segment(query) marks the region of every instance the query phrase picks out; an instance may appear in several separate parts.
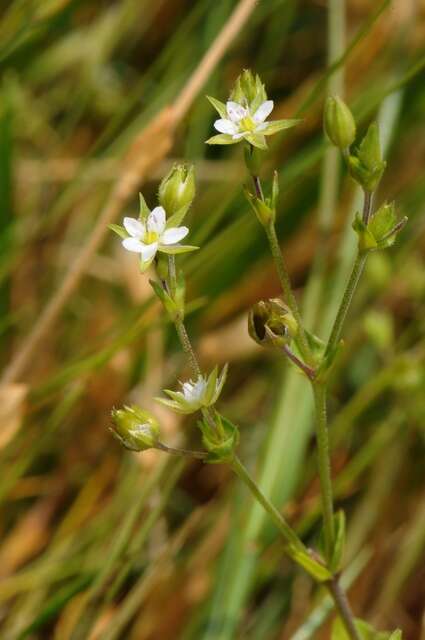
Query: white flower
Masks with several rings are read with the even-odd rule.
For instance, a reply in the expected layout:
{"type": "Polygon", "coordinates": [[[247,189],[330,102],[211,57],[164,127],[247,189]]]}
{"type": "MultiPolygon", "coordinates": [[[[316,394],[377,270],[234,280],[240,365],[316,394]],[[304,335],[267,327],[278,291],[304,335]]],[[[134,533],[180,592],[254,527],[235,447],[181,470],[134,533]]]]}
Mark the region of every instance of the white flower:
{"type": "Polygon", "coordinates": [[[195,381],[190,380],[182,384],[182,391],[184,398],[187,402],[192,404],[196,404],[200,403],[202,399],[206,389],[207,383],[203,376],[199,376],[197,380],[195,381]]]}
{"type": "Polygon", "coordinates": [[[130,236],[122,240],[122,244],[128,251],[140,254],[142,268],[146,269],[152,261],[158,251],[162,251],[166,253],[176,253],[185,248],[177,244],[188,234],[189,229],[185,226],[166,228],[166,214],[163,207],[159,206],[153,209],[147,217],[146,222],[130,217],[125,217],[123,223],[125,229],[130,236]]]}
{"type": "Polygon", "coordinates": [[[262,133],[266,130],[268,125],[265,121],[273,109],[274,105],[273,100],[265,100],[253,114],[250,113],[250,109],[232,101],[227,101],[226,106],[227,118],[220,118],[214,122],[215,129],[221,133],[231,135],[233,140],[238,140],[247,136],[258,133],[262,133]]]}
{"type": "Polygon", "coordinates": [[[189,380],[181,384],[182,391],[163,390],[170,398],[157,398],[158,401],[179,413],[188,414],[193,413],[204,407],[210,406],[216,403],[221,393],[227,374],[227,365],[225,365],[220,375],[218,375],[218,369],[216,366],[209,376],[200,375],[194,380],[189,380]]]}

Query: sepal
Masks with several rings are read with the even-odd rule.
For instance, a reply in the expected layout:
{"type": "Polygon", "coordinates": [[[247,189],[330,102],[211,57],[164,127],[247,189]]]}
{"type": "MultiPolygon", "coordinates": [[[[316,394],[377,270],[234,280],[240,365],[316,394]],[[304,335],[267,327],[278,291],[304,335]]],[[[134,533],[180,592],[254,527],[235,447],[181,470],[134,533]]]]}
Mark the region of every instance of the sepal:
{"type": "Polygon", "coordinates": [[[202,439],[204,446],[208,453],[205,462],[214,464],[227,463],[233,460],[237,446],[239,442],[239,428],[222,415],[215,413],[214,418],[215,426],[213,427],[205,417],[198,423],[200,429],[202,433],[202,439]]]}
{"type": "Polygon", "coordinates": [[[377,188],[386,167],[386,162],[382,159],[378,125],[373,122],[369,127],[367,132],[356,152],[348,157],[348,164],[351,176],[360,184],[365,191],[371,193],[377,188]]]}

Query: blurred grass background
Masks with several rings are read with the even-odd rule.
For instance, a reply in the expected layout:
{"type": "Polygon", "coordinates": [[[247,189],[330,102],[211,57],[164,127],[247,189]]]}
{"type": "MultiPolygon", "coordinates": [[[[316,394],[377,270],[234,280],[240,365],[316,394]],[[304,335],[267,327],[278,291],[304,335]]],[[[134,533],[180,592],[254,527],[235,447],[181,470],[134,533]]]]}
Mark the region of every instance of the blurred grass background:
{"type": "MultiPolygon", "coordinates": [[[[136,456],[121,449],[108,433],[111,408],[130,400],[157,412],[167,441],[197,447],[199,439],[192,419],[181,419],[152,404],[151,397],[186,373],[173,331],[151,299],[147,278],[138,274],[137,261],[108,233],[57,318],[15,379],[5,381],[0,390],[0,635],[2,639],[231,639],[328,639],[329,603],[307,578],[286,561],[274,530],[225,467],[170,459],[155,451],[136,456]]],[[[203,249],[183,259],[192,306],[188,324],[207,370],[215,363],[230,362],[230,375],[222,401],[223,412],[241,426],[240,454],[306,541],[314,544],[318,530],[318,495],[308,386],[281,361],[250,344],[245,328],[247,308],[257,300],[278,294],[279,289],[261,229],[241,196],[244,171],[240,147],[207,148],[214,115],[204,93],[225,99],[238,72],[248,66],[262,75],[280,118],[302,112],[303,124],[271,144],[269,168],[279,167],[281,191],[278,230],[297,292],[304,297],[309,324],[325,336],[340,290],[353,249],[349,226],[358,195],[343,168],[333,181],[338,191],[334,215],[324,234],[318,227],[318,201],[327,203],[323,167],[329,152],[321,130],[321,110],[329,76],[326,0],[262,0],[242,26],[173,135],[172,149],[144,175],[143,193],[153,206],[158,182],[175,159],[195,162],[199,192],[190,215],[191,241],[203,249]],[[309,278],[318,248],[323,252],[325,286],[317,291],[309,278]]],[[[237,6],[233,0],[115,0],[13,0],[0,7],[0,337],[3,368],[17,355],[87,241],[121,170],[122,154],[142,134],[138,152],[148,157],[160,148],[161,126],[144,139],[143,130],[165,105],[172,103],[237,6]]],[[[372,256],[346,327],[346,348],[335,375],[330,407],[336,494],[348,517],[347,582],[355,612],[383,629],[401,627],[407,640],[425,640],[425,378],[424,371],[425,227],[425,3],[421,0],[347,0],[347,33],[343,59],[347,98],[363,129],[377,113],[387,150],[388,168],[377,198],[393,200],[410,221],[395,249],[372,256]]],[[[137,188],[116,208],[120,218],[137,212],[137,188]]]]}

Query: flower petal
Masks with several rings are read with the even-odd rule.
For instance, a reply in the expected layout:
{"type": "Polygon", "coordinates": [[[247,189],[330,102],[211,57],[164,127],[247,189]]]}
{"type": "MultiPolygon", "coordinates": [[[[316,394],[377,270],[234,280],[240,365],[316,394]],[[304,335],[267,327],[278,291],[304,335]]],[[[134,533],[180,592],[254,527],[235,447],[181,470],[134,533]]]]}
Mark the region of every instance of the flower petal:
{"type": "Polygon", "coordinates": [[[130,252],[141,253],[145,245],[142,243],[136,238],[129,237],[129,238],[124,239],[122,242],[123,247],[130,252]]]}
{"type": "Polygon", "coordinates": [[[266,100],[268,101],[263,102],[260,106],[255,113],[253,117],[254,121],[258,123],[262,122],[266,119],[273,109],[275,103],[271,100],[266,100]]]}
{"type": "Polygon", "coordinates": [[[214,125],[215,129],[221,133],[228,134],[233,134],[237,133],[238,129],[237,125],[233,122],[231,120],[225,119],[219,119],[214,122],[214,125]]]}
{"type": "Polygon", "coordinates": [[[237,133],[232,136],[233,140],[238,140],[242,138],[246,135],[247,132],[241,132],[237,133]]]}
{"type": "Polygon", "coordinates": [[[168,245],[174,244],[178,242],[184,238],[188,234],[189,230],[185,225],[180,227],[173,227],[165,230],[162,234],[160,240],[161,244],[168,245]]]}
{"type": "Polygon", "coordinates": [[[138,238],[142,237],[145,233],[145,225],[140,221],[134,218],[129,217],[125,217],[123,221],[124,227],[130,236],[134,238],[138,238]]]}
{"type": "Polygon", "coordinates": [[[159,243],[155,242],[150,244],[146,244],[140,243],[141,247],[141,258],[142,262],[150,262],[155,255],[158,249],[158,244],[159,243]]]}
{"type": "Polygon", "coordinates": [[[233,101],[229,101],[226,103],[226,107],[227,113],[229,118],[232,122],[237,123],[243,118],[247,115],[247,110],[239,104],[233,101]]]}
{"type": "Polygon", "coordinates": [[[149,215],[147,221],[147,228],[149,232],[154,232],[159,235],[164,231],[166,222],[166,214],[164,208],[160,206],[155,207],[149,215]]]}

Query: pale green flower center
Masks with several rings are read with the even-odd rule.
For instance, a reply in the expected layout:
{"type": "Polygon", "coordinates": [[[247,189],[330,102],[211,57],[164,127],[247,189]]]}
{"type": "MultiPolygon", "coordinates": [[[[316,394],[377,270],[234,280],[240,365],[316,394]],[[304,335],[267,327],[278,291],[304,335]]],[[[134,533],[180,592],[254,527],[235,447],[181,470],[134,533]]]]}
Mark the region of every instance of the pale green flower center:
{"type": "Polygon", "coordinates": [[[144,236],[143,241],[146,244],[150,244],[154,243],[158,241],[158,234],[154,231],[147,231],[144,236]]]}
{"type": "Polygon", "coordinates": [[[254,132],[256,128],[257,124],[249,115],[243,118],[239,121],[239,125],[240,129],[245,131],[254,132]]]}

